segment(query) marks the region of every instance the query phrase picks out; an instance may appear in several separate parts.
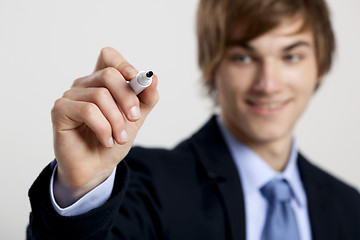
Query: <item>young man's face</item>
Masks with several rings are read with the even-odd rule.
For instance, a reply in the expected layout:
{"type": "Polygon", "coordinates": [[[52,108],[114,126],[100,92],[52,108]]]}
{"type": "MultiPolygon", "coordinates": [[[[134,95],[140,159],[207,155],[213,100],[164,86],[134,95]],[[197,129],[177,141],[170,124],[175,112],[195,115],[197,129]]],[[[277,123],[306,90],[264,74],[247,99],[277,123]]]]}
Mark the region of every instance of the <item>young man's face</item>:
{"type": "Polygon", "coordinates": [[[235,33],[230,42],[233,43],[227,49],[224,57],[215,75],[215,82],[218,93],[218,98],[222,113],[222,118],[229,129],[241,140],[248,144],[267,143],[278,141],[291,141],[292,133],[295,123],[303,112],[311,97],[317,84],[321,81],[321,77],[318,76],[314,42],[311,31],[298,32],[302,24],[301,20],[285,22],[278,27],[244,44],[236,40],[241,39],[241,34],[237,34],[234,28],[235,33]]]}

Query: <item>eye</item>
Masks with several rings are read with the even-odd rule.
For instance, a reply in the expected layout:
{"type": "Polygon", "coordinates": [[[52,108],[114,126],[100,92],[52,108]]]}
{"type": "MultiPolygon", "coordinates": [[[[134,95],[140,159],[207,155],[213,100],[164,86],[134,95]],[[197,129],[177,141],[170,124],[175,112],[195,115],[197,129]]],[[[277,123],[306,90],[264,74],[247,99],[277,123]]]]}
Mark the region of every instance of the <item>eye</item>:
{"type": "Polygon", "coordinates": [[[301,56],[298,54],[289,54],[285,56],[284,59],[286,61],[291,63],[295,63],[300,61],[301,60],[301,56]]]}
{"type": "Polygon", "coordinates": [[[252,57],[248,55],[238,54],[236,56],[235,54],[232,58],[233,61],[236,62],[241,63],[245,63],[243,64],[249,63],[253,61],[252,57]]]}

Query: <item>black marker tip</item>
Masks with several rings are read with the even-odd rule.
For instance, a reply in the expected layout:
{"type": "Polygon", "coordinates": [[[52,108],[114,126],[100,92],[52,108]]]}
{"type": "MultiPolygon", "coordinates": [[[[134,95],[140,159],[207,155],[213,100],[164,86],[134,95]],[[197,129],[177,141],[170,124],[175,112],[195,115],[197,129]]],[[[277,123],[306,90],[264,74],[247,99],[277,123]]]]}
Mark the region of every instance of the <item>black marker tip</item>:
{"type": "Polygon", "coordinates": [[[146,74],[147,77],[149,78],[153,76],[153,72],[152,71],[148,71],[146,74]]]}

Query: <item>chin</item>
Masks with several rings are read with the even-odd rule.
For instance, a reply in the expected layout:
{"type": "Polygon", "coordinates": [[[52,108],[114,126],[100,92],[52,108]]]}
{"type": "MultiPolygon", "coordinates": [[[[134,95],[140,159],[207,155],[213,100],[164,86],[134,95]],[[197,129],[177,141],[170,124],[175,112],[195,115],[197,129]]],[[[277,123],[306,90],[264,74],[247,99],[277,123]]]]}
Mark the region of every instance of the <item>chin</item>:
{"type": "Polygon", "coordinates": [[[261,131],[257,130],[259,131],[254,132],[248,136],[250,141],[251,141],[256,144],[256,143],[261,144],[265,144],[272,143],[284,140],[287,140],[289,137],[291,140],[291,134],[286,133],[282,132],[267,131],[265,130],[261,131]]]}

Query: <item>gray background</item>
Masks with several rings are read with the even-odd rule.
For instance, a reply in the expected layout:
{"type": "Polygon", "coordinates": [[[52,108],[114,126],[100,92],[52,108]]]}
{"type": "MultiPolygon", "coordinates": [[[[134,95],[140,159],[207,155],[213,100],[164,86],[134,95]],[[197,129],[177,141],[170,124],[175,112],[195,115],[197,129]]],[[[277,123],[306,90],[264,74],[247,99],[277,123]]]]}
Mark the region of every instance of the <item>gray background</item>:
{"type": "MultiPolygon", "coordinates": [[[[98,53],[102,47],[111,46],[117,49],[135,66],[141,70],[152,69],[159,77],[160,102],[149,117],[137,138],[137,144],[148,146],[159,146],[172,147],[179,141],[196,130],[214,112],[211,102],[206,96],[199,81],[200,75],[196,60],[195,16],[197,1],[136,0],[100,1],[81,0],[77,1],[14,0],[0,2],[0,57],[1,79],[0,109],[1,113],[0,136],[0,188],[2,192],[0,200],[0,239],[24,239],[30,206],[27,195],[28,188],[45,165],[53,159],[52,136],[50,113],[53,103],[66,90],[70,87],[74,79],[90,74],[94,67],[98,53]]],[[[298,125],[296,133],[301,150],[315,162],[337,176],[360,189],[359,162],[360,84],[360,14],[360,0],[329,0],[333,15],[333,19],[338,42],[338,49],[335,63],[332,72],[325,78],[325,83],[316,94],[310,106],[298,125]]]]}

